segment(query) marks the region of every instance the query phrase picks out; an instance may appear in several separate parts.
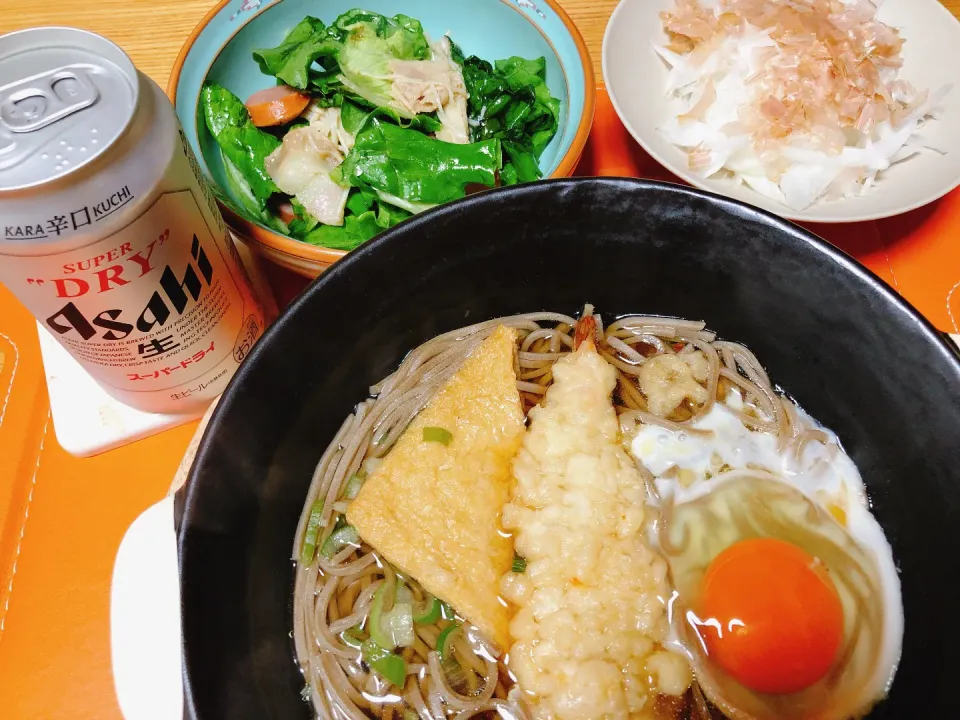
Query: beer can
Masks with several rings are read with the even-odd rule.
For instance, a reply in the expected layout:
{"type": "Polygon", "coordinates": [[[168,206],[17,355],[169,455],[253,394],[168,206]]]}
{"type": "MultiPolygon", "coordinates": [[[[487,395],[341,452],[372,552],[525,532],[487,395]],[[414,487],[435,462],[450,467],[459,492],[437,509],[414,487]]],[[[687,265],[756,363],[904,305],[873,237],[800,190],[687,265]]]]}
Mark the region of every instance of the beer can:
{"type": "Polygon", "coordinates": [[[221,392],[264,329],[264,314],[210,189],[180,127],[171,103],[156,84],[139,72],[119,46],[95,34],[69,27],[27,29],[0,37],[0,279],[107,392],[125,404],[148,412],[175,413],[196,411],[221,392]]]}

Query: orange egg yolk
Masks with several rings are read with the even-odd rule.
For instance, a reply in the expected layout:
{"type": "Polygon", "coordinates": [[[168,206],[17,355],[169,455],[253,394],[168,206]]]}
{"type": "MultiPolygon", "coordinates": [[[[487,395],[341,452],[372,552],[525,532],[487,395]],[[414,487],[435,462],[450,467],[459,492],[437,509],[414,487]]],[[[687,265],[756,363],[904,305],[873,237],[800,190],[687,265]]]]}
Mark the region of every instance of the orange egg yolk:
{"type": "Polygon", "coordinates": [[[801,691],[824,677],[835,661],[843,639],[843,610],[835,585],[822,564],[797,546],[776,539],[758,538],[739,542],[724,551],[710,565],[704,578],[698,613],[703,624],[698,629],[711,659],[742,685],[757,692],[783,694],[801,691]]]}

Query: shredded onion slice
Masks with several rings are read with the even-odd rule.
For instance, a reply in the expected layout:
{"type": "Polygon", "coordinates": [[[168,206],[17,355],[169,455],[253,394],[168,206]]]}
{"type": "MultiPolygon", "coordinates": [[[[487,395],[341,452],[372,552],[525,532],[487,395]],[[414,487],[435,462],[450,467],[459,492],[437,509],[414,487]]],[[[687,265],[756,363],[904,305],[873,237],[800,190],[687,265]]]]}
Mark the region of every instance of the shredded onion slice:
{"type": "Polygon", "coordinates": [[[670,113],[661,130],[669,141],[687,152],[689,169],[705,179],[724,173],[793,210],[802,210],[821,200],[866,194],[882,172],[926,149],[918,137],[927,119],[934,115],[950,86],[932,92],[919,91],[899,76],[904,42],[898,31],[878,20],[876,0],[790,0],[678,0],[673,10],[660,14],[670,43],[654,48],[669,68],[666,84],[670,113]]]}

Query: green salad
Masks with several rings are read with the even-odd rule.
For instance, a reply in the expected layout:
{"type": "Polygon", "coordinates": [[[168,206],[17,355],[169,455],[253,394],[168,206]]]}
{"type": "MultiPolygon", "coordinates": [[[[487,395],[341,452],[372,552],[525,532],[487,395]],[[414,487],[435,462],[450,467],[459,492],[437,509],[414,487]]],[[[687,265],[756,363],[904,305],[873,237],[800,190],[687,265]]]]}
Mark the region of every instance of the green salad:
{"type": "Polygon", "coordinates": [[[262,72],[276,78],[277,85],[254,95],[245,102],[221,86],[210,84],[202,90],[200,113],[221,151],[232,206],[254,221],[308,243],[334,249],[351,250],[410,215],[466,195],[474,189],[539,180],[539,158],[558,130],[560,103],[547,89],[545,59],[508,58],[491,63],[473,56],[467,58],[447,35],[432,42],[416,19],[401,14],[389,17],[355,8],[327,24],[313,17],[304,18],[277,47],[254,51],[254,57],[262,72]]]}

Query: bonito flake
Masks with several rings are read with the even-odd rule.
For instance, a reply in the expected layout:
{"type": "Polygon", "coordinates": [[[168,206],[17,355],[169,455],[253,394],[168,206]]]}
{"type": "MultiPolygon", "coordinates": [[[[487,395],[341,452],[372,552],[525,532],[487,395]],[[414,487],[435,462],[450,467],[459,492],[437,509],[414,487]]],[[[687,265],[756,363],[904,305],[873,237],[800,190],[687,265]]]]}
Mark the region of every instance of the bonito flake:
{"type": "Polygon", "coordinates": [[[677,0],[675,8],[660,15],[670,43],[654,48],[670,69],[666,83],[670,119],[660,128],[670,142],[686,151],[690,169],[704,179],[725,172],[768,198],[800,211],[822,199],[856,196],[869,190],[881,172],[924,149],[918,134],[951,87],[932,92],[918,90],[899,77],[904,40],[895,29],[877,20],[877,4],[868,0],[677,0]]]}

